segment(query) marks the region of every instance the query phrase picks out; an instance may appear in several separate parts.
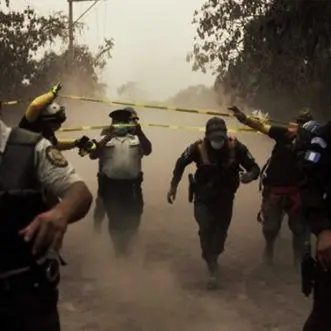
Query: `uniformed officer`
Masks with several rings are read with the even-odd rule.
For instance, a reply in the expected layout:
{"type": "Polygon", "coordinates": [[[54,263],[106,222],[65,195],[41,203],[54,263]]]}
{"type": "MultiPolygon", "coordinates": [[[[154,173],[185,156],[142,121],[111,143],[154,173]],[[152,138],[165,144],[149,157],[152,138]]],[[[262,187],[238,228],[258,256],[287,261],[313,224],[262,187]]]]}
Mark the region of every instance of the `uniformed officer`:
{"type": "Polygon", "coordinates": [[[316,264],[312,274],[312,283],[314,287],[314,301],[312,311],[304,327],[303,331],[327,331],[331,330],[331,207],[331,198],[330,194],[331,184],[331,121],[326,124],[314,130],[307,144],[301,144],[296,150],[303,176],[300,182],[300,191],[304,213],[310,229],[312,233],[316,235],[317,239],[316,256],[316,264]]]}
{"type": "Polygon", "coordinates": [[[62,124],[66,121],[66,116],[65,107],[60,105],[54,101],[58,94],[58,93],[62,86],[58,84],[46,93],[36,98],[31,102],[26,111],[19,124],[19,127],[33,132],[40,133],[54,145],[56,145],[59,150],[70,150],[75,148],[82,149],[88,149],[93,145],[91,141],[88,137],[84,136],[79,139],[58,140],[55,134],[56,131],[60,129],[62,124]]]}
{"type": "MultiPolygon", "coordinates": [[[[173,203],[176,196],[177,188],[186,167],[190,163],[195,162],[198,167],[193,180],[190,174],[191,184],[190,193],[194,192],[194,215],[199,227],[200,244],[202,251],[202,257],[207,264],[209,271],[209,286],[215,286],[217,279],[218,263],[217,263],[219,255],[223,252],[228,230],[232,217],[233,203],[236,192],[240,184],[241,165],[246,171],[241,177],[241,183],[249,183],[258,178],[260,169],[245,145],[235,138],[228,137],[225,121],[217,116],[208,120],[206,127],[206,133],[205,138],[194,143],[187,148],[177,161],[173,172],[173,176],[167,198],[169,203],[173,203]]],[[[192,195],[189,200],[192,201],[192,195]]]]}
{"type": "Polygon", "coordinates": [[[309,231],[304,220],[301,205],[298,188],[298,170],[295,156],[291,150],[293,141],[295,138],[297,130],[302,124],[312,119],[311,111],[303,110],[297,119],[298,127],[288,128],[274,125],[270,125],[252,117],[249,117],[236,107],[230,108],[234,113],[234,116],[242,123],[254,129],[267,135],[276,141],[271,155],[261,172],[262,202],[261,209],[258,218],[262,225],[263,233],[266,243],[263,255],[264,259],[267,264],[272,264],[274,256],[274,245],[279,234],[284,216],[288,214],[288,224],[293,236],[292,245],[295,265],[297,266],[301,261],[304,248],[304,244],[310,237],[309,231]]]}
{"type": "Polygon", "coordinates": [[[140,225],[143,208],[143,196],[141,186],[143,179],[143,174],[141,168],[142,157],[151,154],[152,148],[151,143],[142,131],[137,114],[132,108],[125,108],[111,112],[112,125],[107,129],[102,131],[104,136],[97,145],[97,149],[90,154],[91,159],[99,158],[98,189],[97,208],[95,222],[96,228],[100,227],[102,219],[102,208],[104,207],[109,220],[108,225],[109,232],[112,239],[116,256],[123,256],[130,252],[131,245],[133,238],[137,232],[140,225]]]}
{"type": "Polygon", "coordinates": [[[91,194],[82,180],[61,153],[49,141],[34,133],[18,128],[10,129],[0,119],[0,215],[1,219],[0,230],[0,329],[8,331],[60,331],[60,326],[57,308],[58,299],[59,265],[57,252],[61,245],[68,224],[82,219],[88,211],[92,200],[91,194]],[[49,209],[43,198],[43,188],[62,199],[57,205],[49,209]]]}

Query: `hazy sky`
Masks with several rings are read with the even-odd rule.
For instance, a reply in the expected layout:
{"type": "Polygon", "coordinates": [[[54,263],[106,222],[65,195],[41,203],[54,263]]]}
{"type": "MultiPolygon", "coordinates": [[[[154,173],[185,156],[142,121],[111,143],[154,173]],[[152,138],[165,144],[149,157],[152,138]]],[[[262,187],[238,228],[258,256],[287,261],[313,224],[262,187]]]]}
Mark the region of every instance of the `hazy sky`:
{"type": "MultiPolygon", "coordinates": [[[[104,80],[109,86],[108,94],[113,95],[118,86],[128,81],[136,81],[141,83],[149,98],[156,99],[163,99],[172,95],[182,88],[191,85],[202,84],[211,85],[214,79],[210,76],[200,73],[192,73],[190,64],[185,62],[186,55],[192,48],[195,31],[191,23],[194,10],[199,8],[205,0],[102,0],[81,20],[89,27],[79,39],[95,50],[105,37],[113,37],[115,42],[113,57],[104,74],[104,80]]],[[[21,9],[26,5],[32,6],[37,12],[45,14],[60,10],[68,12],[68,4],[66,0],[11,0],[12,8],[21,9]]],[[[74,2],[74,19],[84,12],[94,1],[74,2]]]]}

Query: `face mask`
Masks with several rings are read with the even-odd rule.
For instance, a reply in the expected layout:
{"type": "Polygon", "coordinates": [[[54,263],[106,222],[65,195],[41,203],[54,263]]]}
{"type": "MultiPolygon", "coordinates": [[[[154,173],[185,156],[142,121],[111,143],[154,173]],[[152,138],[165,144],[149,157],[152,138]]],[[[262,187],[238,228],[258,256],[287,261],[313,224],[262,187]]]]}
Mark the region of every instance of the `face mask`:
{"type": "Polygon", "coordinates": [[[116,135],[119,136],[124,136],[128,134],[129,130],[129,128],[127,127],[117,127],[115,131],[116,135]]]}
{"type": "Polygon", "coordinates": [[[222,149],[222,148],[224,145],[224,140],[220,141],[210,141],[211,147],[216,150],[218,150],[222,149]]]}

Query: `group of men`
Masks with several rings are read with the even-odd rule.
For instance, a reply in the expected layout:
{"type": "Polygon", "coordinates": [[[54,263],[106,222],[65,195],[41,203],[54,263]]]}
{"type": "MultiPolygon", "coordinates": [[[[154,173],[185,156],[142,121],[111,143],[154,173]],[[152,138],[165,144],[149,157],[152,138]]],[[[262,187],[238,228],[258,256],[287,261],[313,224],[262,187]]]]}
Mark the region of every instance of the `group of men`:
{"type": "MultiPolygon", "coordinates": [[[[121,257],[129,254],[140,224],[143,206],[141,159],[152,153],[152,145],[139,125],[137,113],[130,107],[111,112],[112,124],[101,133],[102,137],[97,141],[84,136],[76,140],[64,141],[56,138],[55,133],[66,119],[65,109],[54,101],[61,86],[57,85],[44,95],[35,99],[29,106],[17,128],[10,129],[1,120],[0,160],[1,208],[3,223],[0,233],[1,256],[0,271],[0,323],[7,331],[59,331],[60,327],[57,309],[59,273],[59,252],[67,225],[84,217],[90,208],[92,197],[87,187],[60,151],[78,148],[80,154],[99,160],[98,179],[98,190],[95,213],[95,229],[99,231],[105,213],[108,218],[108,227],[116,256],[121,257]]],[[[314,309],[303,331],[322,331],[331,329],[331,281],[328,269],[331,262],[331,210],[327,204],[329,187],[328,169],[331,165],[331,124],[321,126],[314,122],[309,111],[299,115],[296,128],[283,128],[272,126],[248,116],[236,107],[232,107],[233,115],[242,123],[269,136],[276,141],[271,157],[262,173],[247,147],[237,139],[228,135],[226,124],[223,119],[216,117],[209,119],[206,125],[205,137],[189,146],[177,160],[167,197],[169,203],[173,203],[179,183],[188,164],[196,162],[197,172],[189,175],[189,200],[194,203],[194,215],[198,225],[202,256],[209,269],[208,286],[215,287],[218,277],[218,258],[223,251],[232,216],[233,202],[240,183],[246,184],[258,179],[262,174],[263,198],[260,217],[266,242],[264,256],[266,263],[273,263],[274,245],[284,214],[288,213],[290,229],[293,233],[293,247],[295,264],[302,259],[305,245],[310,242],[310,232],[316,234],[318,238],[316,268],[314,280],[314,309]]]]}

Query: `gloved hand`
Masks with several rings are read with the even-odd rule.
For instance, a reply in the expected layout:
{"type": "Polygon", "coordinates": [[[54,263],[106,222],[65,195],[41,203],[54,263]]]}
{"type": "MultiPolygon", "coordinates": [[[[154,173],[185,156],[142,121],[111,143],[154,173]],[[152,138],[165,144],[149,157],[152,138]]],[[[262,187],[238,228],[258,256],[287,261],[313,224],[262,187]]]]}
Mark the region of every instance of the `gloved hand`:
{"type": "Polygon", "coordinates": [[[142,129],[140,124],[138,122],[134,129],[135,130],[135,134],[138,135],[142,133],[142,129]]]}
{"type": "Polygon", "coordinates": [[[247,115],[237,107],[235,106],[231,107],[227,109],[230,110],[233,112],[233,116],[236,117],[239,122],[245,124],[245,123],[247,120],[247,115]]]}
{"type": "Polygon", "coordinates": [[[246,172],[242,174],[240,179],[242,183],[247,184],[251,182],[255,179],[254,176],[255,175],[251,172],[246,172]]]}
{"type": "Polygon", "coordinates": [[[61,83],[59,83],[57,84],[50,89],[50,91],[55,95],[53,96],[57,96],[59,91],[60,91],[62,87],[61,83]]]}
{"type": "Polygon", "coordinates": [[[177,187],[171,186],[170,187],[170,188],[167,194],[167,199],[168,203],[173,204],[174,200],[175,200],[177,191],[177,187]]]}
{"type": "Polygon", "coordinates": [[[77,148],[81,149],[82,148],[88,147],[90,140],[90,138],[84,135],[80,138],[76,140],[75,139],[75,144],[77,148]]]}
{"type": "Polygon", "coordinates": [[[97,142],[94,140],[93,140],[86,136],[82,136],[81,138],[76,140],[75,143],[76,147],[80,148],[78,154],[83,157],[84,156],[90,153],[97,148],[97,142]]]}

